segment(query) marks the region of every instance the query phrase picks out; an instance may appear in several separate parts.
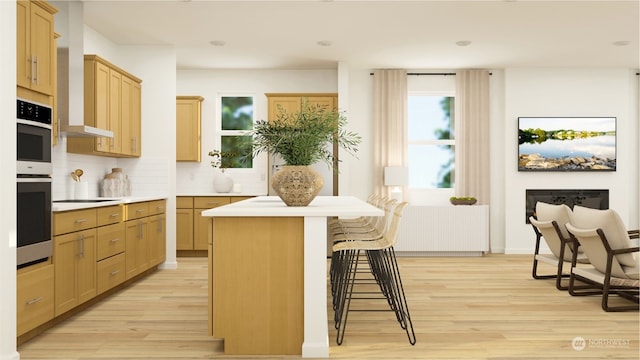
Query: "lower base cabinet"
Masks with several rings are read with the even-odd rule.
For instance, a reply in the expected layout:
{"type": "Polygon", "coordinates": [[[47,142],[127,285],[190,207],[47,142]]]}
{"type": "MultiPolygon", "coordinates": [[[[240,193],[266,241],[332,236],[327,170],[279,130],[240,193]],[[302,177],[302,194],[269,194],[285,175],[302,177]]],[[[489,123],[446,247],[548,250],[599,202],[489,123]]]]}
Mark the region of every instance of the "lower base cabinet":
{"type": "MultiPolygon", "coordinates": [[[[17,333],[19,342],[21,336],[88,301],[161,263],[166,260],[166,200],[156,200],[129,204],[59,212],[54,212],[53,221],[53,256],[41,263],[17,270],[17,333]]],[[[42,330],[36,330],[27,337],[32,337],[34,333],[42,330]]]]}
{"type": "Polygon", "coordinates": [[[97,292],[96,271],[96,229],[90,229],[54,237],[55,309],[55,315],[58,316],[96,296],[97,292]]]}
{"type": "Polygon", "coordinates": [[[177,206],[176,213],[176,242],[177,250],[182,251],[187,250],[208,251],[208,233],[211,227],[211,218],[201,216],[202,212],[209,209],[225,205],[250,198],[246,196],[178,196],[176,202],[177,206]]]}
{"type": "Polygon", "coordinates": [[[17,270],[17,335],[21,335],[54,318],[54,267],[50,260],[27,268],[17,270]]]}

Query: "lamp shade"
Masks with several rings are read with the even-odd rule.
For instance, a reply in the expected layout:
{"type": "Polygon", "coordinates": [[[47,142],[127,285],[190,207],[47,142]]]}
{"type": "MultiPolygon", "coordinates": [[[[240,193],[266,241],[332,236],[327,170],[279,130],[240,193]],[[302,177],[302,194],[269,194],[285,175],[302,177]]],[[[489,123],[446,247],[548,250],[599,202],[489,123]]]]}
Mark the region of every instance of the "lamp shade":
{"type": "Polygon", "coordinates": [[[408,184],[408,168],[401,166],[390,166],[384,168],[384,186],[404,186],[408,184]]]}

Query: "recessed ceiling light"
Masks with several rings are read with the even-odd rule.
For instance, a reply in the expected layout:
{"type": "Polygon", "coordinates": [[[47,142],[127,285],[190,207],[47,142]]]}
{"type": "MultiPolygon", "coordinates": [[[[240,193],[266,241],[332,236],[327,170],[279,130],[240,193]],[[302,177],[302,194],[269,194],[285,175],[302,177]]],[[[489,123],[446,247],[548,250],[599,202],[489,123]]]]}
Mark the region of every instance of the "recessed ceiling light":
{"type": "Polygon", "coordinates": [[[321,46],[327,47],[332,45],[332,42],[327,40],[322,40],[317,42],[318,45],[321,46]]]}
{"type": "Polygon", "coordinates": [[[456,45],[461,46],[467,46],[471,44],[473,42],[466,40],[462,40],[464,41],[458,41],[457,40],[456,45]]]}
{"type": "Polygon", "coordinates": [[[214,41],[210,41],[210,44],[214,46],[218,46],[219,47],[227,45],[225,41],[217,40],[212,40],[214,41]]]}
{"type": "Polygon", "coordinates": [[[622,40],[620,41],[616,41],[612,43],[613,45],[618,46],[626,46],[630,44],[630,41],[622,40]]]}

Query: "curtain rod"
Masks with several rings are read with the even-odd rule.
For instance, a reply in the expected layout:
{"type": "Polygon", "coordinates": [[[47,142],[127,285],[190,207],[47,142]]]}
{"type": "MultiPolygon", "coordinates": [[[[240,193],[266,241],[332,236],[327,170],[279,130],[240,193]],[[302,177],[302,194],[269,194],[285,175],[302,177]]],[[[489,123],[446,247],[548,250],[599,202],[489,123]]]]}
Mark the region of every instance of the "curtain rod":
{"type": "MultiPolygon", "coordinates": [[[[426,75],[440,75],[444,76],[453,75],[457,75],[454,73],[407,73],[407,75],[421,76],[426,75]]],[[[374,75],[373,71],[370,75],[374,75]]]]}
{"type": "MultiPolygon", "coordinates": [[[[432,75],[449,76],[455,76],[456,74],[457,73],[453,73],[447,72],[449,73],[407,73],[408,77],[409,75],[414,76],[428,76],[432,75]]],[[[373,71],[372,73],[371,71],[370,75],[374,75],[373,71]]],[[[489,72],[489,75],[492,75],[492,72],[489,72]]]]}

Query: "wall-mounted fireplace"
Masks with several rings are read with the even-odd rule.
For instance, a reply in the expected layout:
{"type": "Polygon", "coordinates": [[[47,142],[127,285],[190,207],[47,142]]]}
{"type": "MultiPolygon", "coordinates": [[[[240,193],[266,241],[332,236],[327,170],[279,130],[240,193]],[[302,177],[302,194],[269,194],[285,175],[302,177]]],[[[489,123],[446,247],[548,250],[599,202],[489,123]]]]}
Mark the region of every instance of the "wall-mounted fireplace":
{"type": "Polygon", "coordinates": [[[609,189],[526,189],[526,223],[529,224],[529,217],[533,215],[535,211],[535,206],[538,201],[553,204],[565,204],[571,208],[575,205],[597,209],[609,209],[609,189]]]}

